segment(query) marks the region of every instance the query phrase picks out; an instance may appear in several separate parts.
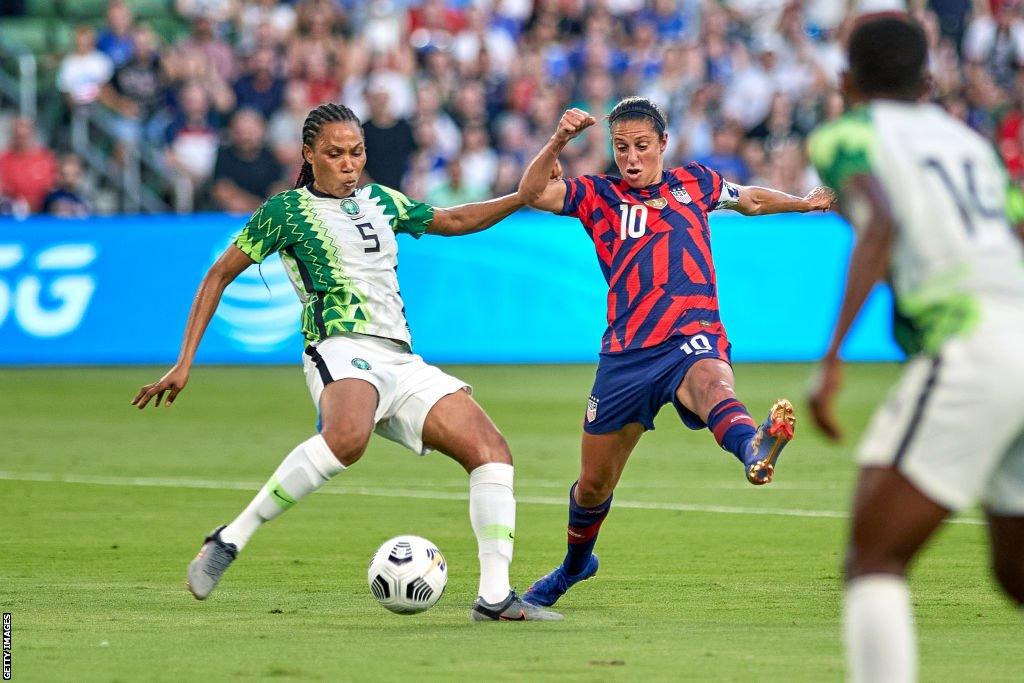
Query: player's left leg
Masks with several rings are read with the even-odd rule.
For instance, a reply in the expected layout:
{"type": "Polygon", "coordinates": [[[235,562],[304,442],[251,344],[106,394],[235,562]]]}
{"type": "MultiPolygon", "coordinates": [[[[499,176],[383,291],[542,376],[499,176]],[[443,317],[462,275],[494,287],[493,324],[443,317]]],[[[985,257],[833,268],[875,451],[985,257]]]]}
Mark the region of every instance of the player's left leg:
{"type": "Polygon", "coordinates": [[[435,449],[451,457],[470,474],[470,521],[478,542],[480,568],[479,597],[470,615],[476,620],[559,620],[561,615],[524,603],[510,587],[509,568],[512,559],[515,530],[516,504],[513,493],[513,471],[512,458],[507,443],[486,413],[467,392],[459,390],[442,397],[430,409],[422,426],[422,441],[425,447],[435,449]]]}
{"type": "Polygon", "coordinates": [[[676,400],[706,424],[721,447],[735,455],[744,465],[748,479],[752,484],[759,485],[771,482],[774,472],[774,465],[786,444],[793,438],[795,416],[792,404],[788,400],[780,399],[773,404],[765,421],[757,426],[745,405],[738,399],[734,389],[734,376],[731,366],[724,359],[708,357],[697,361],[687,369],[675,392],[676,400]]]}
{"type": "Polygon", "coordinates": [[[850,679],[856,683],[880,681],[909,682],[916,680],[917,662],[913,616],[906,576],[907,568],[914,556],[948,515],[950,511],[922,493],[896,467],[862,467],[855,496],[852,531],[847,553],[843,620],[850,679]]]}
{"type": "Polygon", "coordinates": [[[524,596],[527,601],[546,606],[554,605],[573,585],[594,576],[598,569],[598,558],[593,552],[599,532],[612,504],[612,495],[630,455],[645,430],[645,425],[632,421],[613,432],[596,434],[585,431],[583,436],[580,475],[569,491],[569,516],[567,534],[567,552],[562,564],[533,583],[524,596]]]}

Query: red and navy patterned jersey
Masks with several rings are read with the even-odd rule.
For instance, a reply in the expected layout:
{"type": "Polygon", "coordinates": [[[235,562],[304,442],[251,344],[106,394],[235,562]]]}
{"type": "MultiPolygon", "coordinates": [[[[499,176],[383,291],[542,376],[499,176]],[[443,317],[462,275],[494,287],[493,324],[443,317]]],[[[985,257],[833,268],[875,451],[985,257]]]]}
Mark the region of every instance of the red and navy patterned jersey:
{"type": "Polygon", "coordinates": [[[655,346],[675,336],[708,332],[721,335],[723,345],[728,343],[720,319],[714,266],[712,261],[708,213],[716,208],[736,203],[738,190],[724,182],[720,174],[696,162],[662,172],[662,181],[642,189],[631,189],[626,182],[613,176],[594,175],[565,179],[566,193],[562,214],[578,217],[594,243],[600,266],[609,286],[607,327],[602,344],[603,354],[655,346]]]}

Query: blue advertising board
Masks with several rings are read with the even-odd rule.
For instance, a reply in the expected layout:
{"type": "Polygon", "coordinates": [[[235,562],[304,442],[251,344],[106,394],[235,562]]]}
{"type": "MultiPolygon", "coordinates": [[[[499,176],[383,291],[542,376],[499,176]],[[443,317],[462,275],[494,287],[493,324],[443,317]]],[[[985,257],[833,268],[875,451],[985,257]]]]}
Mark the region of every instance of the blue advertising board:
{"type": "MultiPolygon", "coordinates": [[[[193,293],[202,276],[244,222],[244,218],[220,214],[114,217],[75,221],[41,217],[0,221],[0,365],[116,364],[167,363],[174,361],[193,293]]],[[[593,362],[596,358],[605,323],[605,288],[591,244],[577,220],[523,210],[487,232],[458,238],[400,236],[399,277],[416,350],[431,362],[593,362]]],[[[848,226],[835,215],[792,215],[752,218],[725,214],[712,216],[711,226],[722,313],[738,361],[796,361],[817,359],[825,349],[838,307],[852,237],[848,226]]],[[[293,363],[300,359],[299,304],[279,260],[272,256],[259,269],[254,265],[229,286],[199,350],[197,361],[207,363],[293,363]]],[[[892,360],[901,357],[890,336],[890,297],[882,286],[873,295],[846,343],[845,356],[857,360],[892,360]]]]}

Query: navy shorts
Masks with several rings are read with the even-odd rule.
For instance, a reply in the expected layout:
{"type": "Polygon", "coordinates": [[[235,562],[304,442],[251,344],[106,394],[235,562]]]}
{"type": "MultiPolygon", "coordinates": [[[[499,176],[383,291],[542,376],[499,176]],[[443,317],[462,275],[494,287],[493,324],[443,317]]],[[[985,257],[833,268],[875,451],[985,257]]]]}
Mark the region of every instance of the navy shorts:
{"type": "Polygon", "coordinates": [[[641,423],[646,430],[654,430],[654,419],[661,407],[671,402],[685,425],[691,429],[701,429],[707,426],[702,419],[679,403],[675,393],[689,369],[698,361],[708,358],[715,358],[730,362],[730,345],[724,334],[701,333],[690,336],[677,336],[655,347],[600,355],[596,376],[583,424],[585,432],[592,434],[603,434],[616,431],[630,423],[641,423]]]}

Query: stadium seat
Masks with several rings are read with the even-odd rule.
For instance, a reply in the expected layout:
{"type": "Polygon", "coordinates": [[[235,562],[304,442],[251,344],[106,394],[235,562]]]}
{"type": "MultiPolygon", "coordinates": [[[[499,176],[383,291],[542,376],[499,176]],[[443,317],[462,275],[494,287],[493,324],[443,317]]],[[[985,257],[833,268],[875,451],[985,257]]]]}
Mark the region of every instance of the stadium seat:
{"type": "Polygon", "coordinates": [[[104,18],[109,0],[64,0],[62,3],[62,15],[68,19],[75,21],[104,18]]]}
{"type": "Polygon", "coordinates": [[[26,0],[26,16],[34,18],[55,18],[58,14],[58,0],[26,0]]]}
{"type": "Polygon", "coordinates": [[[49,48],[50,20],[45,18],[27,17],[10,17],[0,22],[0,43],[29,51],[36,55],[46,53],[49,48]]]}
{"type": "Polygon", "coordinates": [[[127,0],[127,4],[131,7],[134,15],[137,20],[142,20],[173,16],[173,10],[171,6],[172,0],[127,0]]]}
{"type": "Polygon", "coordinates": [[[74,26],[62,21],[54,21],[50,36],[50,52],[59,55],[63,55],[71,51],[74,45],[74,26]]]}

